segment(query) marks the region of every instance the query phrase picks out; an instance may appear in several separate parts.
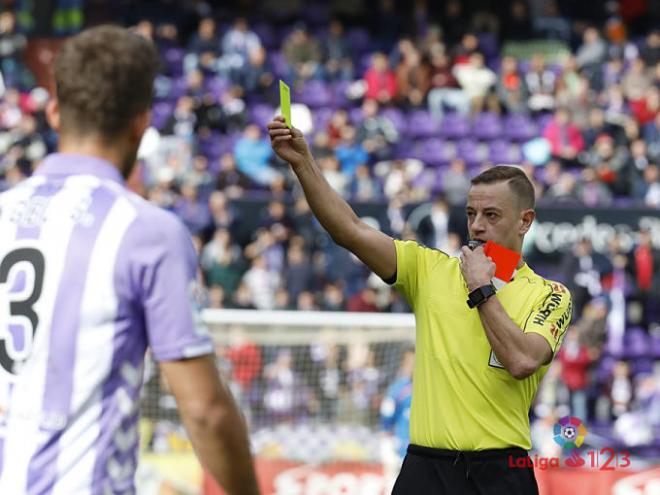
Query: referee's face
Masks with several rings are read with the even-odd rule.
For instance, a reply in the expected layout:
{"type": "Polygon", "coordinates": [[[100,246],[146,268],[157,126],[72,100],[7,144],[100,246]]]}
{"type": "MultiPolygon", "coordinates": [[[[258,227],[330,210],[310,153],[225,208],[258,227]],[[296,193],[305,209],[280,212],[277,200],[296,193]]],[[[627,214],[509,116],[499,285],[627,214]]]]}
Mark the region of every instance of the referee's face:
{"type": "Polygon", "coordinates": [[[497,182],[497,183],[473,185],[468,194],[466,212],[470,239],[485,242],[489,240],[515,251],[520,252],[524,234],[529,228],[524,218],[526,214],[521,209],[507,182],[497,182]]]}

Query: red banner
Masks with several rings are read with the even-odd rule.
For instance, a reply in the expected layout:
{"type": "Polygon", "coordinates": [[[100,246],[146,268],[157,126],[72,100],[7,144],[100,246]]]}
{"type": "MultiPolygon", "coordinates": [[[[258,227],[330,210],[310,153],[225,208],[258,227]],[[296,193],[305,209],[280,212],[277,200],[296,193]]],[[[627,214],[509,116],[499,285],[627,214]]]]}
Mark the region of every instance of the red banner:
{"type": "MultiPolygon", "coordinates": [[[[380,464],[347,462],[339,462],[317,466],[285,461],[257,459],[256,467],[261,489],[263,495],[389,495],[391,487],[380,464]]],[[[570,493],[585,495],[641,495],[660,493],[660,468],[639,471],[624,469],[608,471],[558,468],[554,469],[535,469],[541,495],[563,495],[570,493]]],[[[209,476],[205,474],[203,495],[225,495],[209,476]]]]}

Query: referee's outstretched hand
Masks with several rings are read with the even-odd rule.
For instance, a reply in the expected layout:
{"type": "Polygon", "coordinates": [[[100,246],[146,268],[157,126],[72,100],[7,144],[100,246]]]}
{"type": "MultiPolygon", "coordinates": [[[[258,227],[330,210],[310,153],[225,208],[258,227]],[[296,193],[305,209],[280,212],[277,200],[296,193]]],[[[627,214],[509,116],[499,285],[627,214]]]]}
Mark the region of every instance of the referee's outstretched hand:
{"type": "Polygon", "coordinates": [[[295,128],[290,128],[286,126],[284,117],[278,115],[268,125],[268,130],[271,141],[271,145],[277,156],[289,163],[294,167],[298,166],[312,159],[311,153],[301,131],[295,128]]]}

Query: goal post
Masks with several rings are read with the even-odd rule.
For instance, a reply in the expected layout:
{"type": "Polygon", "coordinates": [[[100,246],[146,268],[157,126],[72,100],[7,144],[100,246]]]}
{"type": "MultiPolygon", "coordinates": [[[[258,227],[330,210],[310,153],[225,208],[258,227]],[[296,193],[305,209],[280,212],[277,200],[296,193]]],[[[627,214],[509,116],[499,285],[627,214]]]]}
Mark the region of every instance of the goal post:
{"type": "MultiPolygon", "coordinates": [[[[219,368],[230,386],[247,420],[261,484],[273,494],[286,493],[363,493],[377,495],[388,492],[390,480],[383,465],[392,461],[394,445],[382,425],[381,410],[388,388],[399,377],[401,358],[414,346],[415,320],[413,314],[239,310],[203,310],[202,321],[213,337],[219,368]]],[[[143,442],[143,459],[155,454],[162,456],[190,450],[171,398],[155,367],[148,370],[142,407],[145,428],[151,437],[143,442]]]]}

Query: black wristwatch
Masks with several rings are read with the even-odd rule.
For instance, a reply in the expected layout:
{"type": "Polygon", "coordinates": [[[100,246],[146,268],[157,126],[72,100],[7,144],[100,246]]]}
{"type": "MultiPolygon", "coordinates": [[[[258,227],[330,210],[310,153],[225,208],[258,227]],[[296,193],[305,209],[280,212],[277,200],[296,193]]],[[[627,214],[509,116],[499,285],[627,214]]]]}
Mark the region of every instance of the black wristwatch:
{"type": "Polygon", "coordinates": [[[496,288],[491,284],[480,287],[474,290],[469,293],[467,303],[470,308],[475,308],[482,304],[492,296],[496,294],[496,288]]]}

